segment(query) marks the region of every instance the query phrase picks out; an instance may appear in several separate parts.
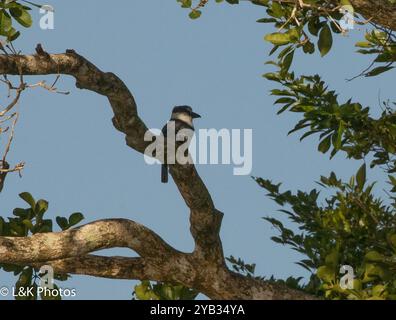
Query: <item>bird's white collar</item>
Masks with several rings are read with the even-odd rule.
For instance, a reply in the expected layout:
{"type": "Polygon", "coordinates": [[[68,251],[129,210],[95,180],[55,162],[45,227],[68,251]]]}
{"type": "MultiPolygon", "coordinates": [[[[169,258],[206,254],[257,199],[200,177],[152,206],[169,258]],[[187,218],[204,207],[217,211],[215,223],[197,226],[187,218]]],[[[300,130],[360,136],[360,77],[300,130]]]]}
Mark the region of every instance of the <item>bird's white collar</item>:
{"type": "Polygon", "coordinates": [[[187,124],[192,127],[193,127],[193,120],[191,116],[185,113],[181,113],[177,112],[176,113],[172,113],[172,115],[171,119],[174,120],[179,120],[187,124]]]}

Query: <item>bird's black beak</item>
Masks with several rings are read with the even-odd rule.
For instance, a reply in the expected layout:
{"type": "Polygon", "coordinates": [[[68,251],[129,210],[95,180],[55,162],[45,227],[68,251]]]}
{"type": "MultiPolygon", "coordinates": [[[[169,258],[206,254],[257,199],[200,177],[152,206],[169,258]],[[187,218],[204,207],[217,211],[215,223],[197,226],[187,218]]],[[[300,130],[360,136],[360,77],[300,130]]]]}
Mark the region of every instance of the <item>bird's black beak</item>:
{"type": "Polygon", "coordinates": [[[202,117],[198,114],[194,112],[191,112],[192,119],[193,118],[200,118],[202,117]]]}

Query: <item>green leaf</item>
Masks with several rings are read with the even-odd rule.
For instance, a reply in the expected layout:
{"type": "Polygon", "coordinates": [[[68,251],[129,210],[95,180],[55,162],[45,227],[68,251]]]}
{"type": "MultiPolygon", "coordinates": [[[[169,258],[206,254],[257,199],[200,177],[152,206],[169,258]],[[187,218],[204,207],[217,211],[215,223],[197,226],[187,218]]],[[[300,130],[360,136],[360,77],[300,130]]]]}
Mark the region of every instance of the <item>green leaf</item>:
{"type": "MultiPolygon", "coordinates": [[[[388,236],[388,240],[392,246],[396,249],[396,234],[391,234],[388,236]]],[[[0,218],[0,222],[1,224],[1,220],[0,218]]],[[[0,233],[1,235],[1,230],[0,233]]]]}
{"type": "Polygon", "coordinates": [[[15,30],[16,29],[12,28],[11,29],[8,33],[7,37],[7,41],[11,42],[15,40],[20,36],[20,32],[15,30]]]}
{"type": "Polygon", "coordinates": [[[48,202],[45,200],[39,199],[41,200],[38,200],[34,208],[35,214],[41,217],[42,217],[44,213],[48,210],[48,202]]]}
{"type": "Polygon", "coordinates": [[[202,13],[200,10],[192,10],[189,15],[190,18],[192,19],[196,19],[200,17],[202,13]]]}
{"type": "Polygon", "coordinates": [[[331,145],[331,135],[328,136],[320,142],[319,147],[318,145],[318,150],[323,153],[326,153],[329,149],[331,145]]]}
{"type": "Polygon", "coordinates": [[[352,5],[350,1],[348,0],[340,0],[340,4],[344,6],[351,6],[352,8],[352,5]]]}
{"type": "Polygon", "coordinates": [[[292,103],[296,102],[296,100],[292,98],[287,97],[283,97],[278,99],[273,103],[276,104],[292,103]]]}
{"type": "Polygon", "coordinates": [[[326,256],[325,261],[326,266],[334,270],[337,266],[338,265],[339,255],[337,250],[333,250],[331,253],[326,256]]]}
{"type": "Polygon", "coordinates": [[[304,53],[313,54],[315,51],[315,47],[313,43],[309,41],[307,41],[303,46],[303,51],[304,53]]]}
{"type": "Polygon", "coordinates": [[[140,284],[135,286],[135,294],[138,300],[159,300],[159,298],[153,291],[151,287],[151,285],[149,281],[142,281],[140,284]]]}
{"type": "Polygon", "coordinates": [[[291,41],[296,42],[298,42],[301,36],[300,34],[300,30],[297,28],[293,28],[289,30],[288,29],[287,33],[290,37],[291,41]]]}
{"type": "Polygon", "coordinates": [[[383,268],[375,264],[369,264],[369,263],[365,265],[365,272],[363,280],[364,284],[365,283],[375,280],[377,277],[382,278],[386,277],[386,275],[383,268]]]}
{"type": "Polygon", "coordinates": [[[304,139],[313,134],[317,133],[319,131],[314,130],[310,130],[312,131],[309,131],[305,133],[300,137],[300,141],[304,140],[304,139]]]}
{"type": "Polygon", "coordinates": [[[5,0],[5,4],[7,8],[8,7],[11,6],[9,7],[15,6],[19,6],[21,5],[17,3],[16,4],[17,0],[5,0]]]}
{"type": "Polygon", "coordinates": [[[35,206],[35,201],[33,197],[30,193],[26,192],[19,194],[19,197],[29,204],[31,208],[34,208],[35,206]]]}
{"type": "Polygon", "coordinates": [[[11,8],[9,9],[10,13],[12,16],[18,23],[27,28],[32,26],[32,18],[29,12],[21,7],[14,7],[16,8],[11,8]]]}
{"type": "Polygon", "coordinates": [[[330,50],[333,42],[332,35],[331,31],[328,25],[326,25],[328,24],[324,25],[320,32],[319,37],[318,43],[318,47],[322,57],[326,55],[330,50]]]}
{"type": "Polygon", "coordinates": [[[19,208],[15,208],[13,211],[13,215],[14,215],[21,218],[27,218],[31,210],[32,209],[25,209],[19,208]]]}
{"type": "Polygon", "coordinates": [[[274,45],[274,46],[271,50],[269,54],[270,57],[274,52],[276,52],[279,47],[278,45],[274,45]]]}
{"type": "Polygon", "coordinates": [[[267,73],[262,76],[269,80],[274,81],[278,81],[278,82],[280,81],[280,77],[278,73],[274,73],[270,72],[272,73],[267,73]]]}
{"type": "Polygon", "coordinates": [[[380,53],[381,51],[377,49],[372,49],[368,50],[364,49],[360,49],[356,51],[357,53],[366,54],[364,55],[371,54],[380,53]]]}
{"type": "Polygon", "coordinates": [[[259,19],[255,22],[262,23],[272,23],[277,22],[277,19],[273,18],[263,18],[259,19]]]}
{"type": "Polygon", "coordinates": [[[69,227],[71,227],[77,224],[83,220],[84,218],[83,214],[81,213],[76,213],[72,214],[69,218],[69,227]]]}
{"type": "Polygon", "coordinates": [[[32,231],[33,234],[40,233],[45,233],[52,232],[53,223],[52,220],[48,219],[44,220],[43,220],[39,223],[38,224],[37,222],[32,231]]]}
{"type": "Polygon", "coordinates": [[[310,19],[308,23],[308,29],[311,34],[315,36],[317,36],[319,32],[321,25],[318,17],[314,17],[310,19]]]}
{"type": "Polygon", "coordinates": [[[358,42],[354,45],[357,47],[364,48],[369,48],[373,46],[370,42],[366,41],[360,41],[362,42],[358,42]]]}
{"type": "MultiPolygon", "coordinates": [[[[290,45],[288,46],[283,49],[282,50],[278,55],[278,59],[282,59],[289,53],[294,50],[293,45],[290,45]]],[[[276,65],[280,67],[279,61],[276,65]]]]}
{"type": "Polygon", "coordinates": [[[69,224],[67,219],[64,217],[62,217],[58,216],[57,218],[56,216],[56,221],[58,225],[63,231],[68,229],[69,228],[69,224]]]}
{"type": "Polygon", "coordinates": [[[33,225],[31,220],[27,219],[23,220],[22,223],[30,230],[34,229],[33,228],[33,225]]]}
{"type": "Polygon", "coordinates": [[[20,223],[18,223],[15,221],[10,221],[10,223],[11,233],[16,236],[25,236],[25,231],[23,227],[20,223]]]}
{"type": "Polygon", "coordinates": [[[292,63],[294,55],[294,50],[287,54],[282,63],[282,71],[284,72],[288,72],[292,63]]]}
{"type": "Polygon", "coordinates": [[[341,120],[336,134],[335,139],[333,144],[335,149],[338,150],[341,148],[342,138],[344,130],[344,122],[342,121],[341,120]]]}
{"type": "Polygon", "coordinates": [[[383,296],[381,295],[385,292],[386,288],[384,285],[377,285],[372,288],[372,294],[374,297],[378,297],[383,296]]]}
{"type": "Polygon", "coordinates": [[[384,63],[389,62],[393,62],[395,60],[394,56],[390,53],[389,52],[385,52],[383,53],[378,55],[374,62],[380,62],[384,63]]]}
{"type": "Polygon", "coordinates": [[[275,45],[279,46],[281,45],[285,45],[291,42],[291,38],[289,34],[285,33],[270,33],[272,34],[267,34],[264,38],[265,40],[270,42],[275,45]]]}
{"type": "Polygon", "coordinates": [[[296,264],[302,267],[308,271],[311,272],[311,270],[307,265],[302,262],[295,262],[296,264]]]}
{"type": "Polygon", "coordinates": [[[356,180],[358,189],[363,190],[364,185],[366,181],[366,164],[364,163],[359,169],[356,175],[356,180]]]}
{"type": "Polygon", "coordinates": [[[394,68],[393,66],[380,66],[382,67],[377,67],[372,70],[365,75],[366,77],[370,77],[378,75],[382,73],[390,70],[394,68]]]}
{"type": "Polygon", "coordinates": [[[181,7],[184,8],[190,8],[192,5],[192,0],[179,0],[177,1],[181,3],[181,7]]]}
{"type": "Polygon", "coordinates": [[[365,255],[365,259],[368,261],[373,262],[381,262],[385,260],[386,258],[381,254],[376,251],[370,251],[365,255]]]}
{"type": "Polygon", "coordinates": [[[317,276],[322,280],[327,283],[330,283],[334,281],[335,279],[335,274],[333,269],[326,266],[322,266],[317,269],[317,276]]]}
{"type": "Polygon", "coordinates": [[[272,2],[272,4],[270,8],[268,9],[267,13],[272,16],[276,18],[280,18],[284,16],[285,12],[285,11],[282,6],[282,5],[276,2],[272,2]]]}
{"type": "Polygon", "coordinates": [[[0,13],[0,34],[5,35],[9,32],[12,26],[12,21],[10,16],[5,10],[1,10],[0,13]]]}
{"type": "Polygon", "coordinates": [[[267,6],[270,0],[251,0],[252,4],[262,6],[267,6]]]}

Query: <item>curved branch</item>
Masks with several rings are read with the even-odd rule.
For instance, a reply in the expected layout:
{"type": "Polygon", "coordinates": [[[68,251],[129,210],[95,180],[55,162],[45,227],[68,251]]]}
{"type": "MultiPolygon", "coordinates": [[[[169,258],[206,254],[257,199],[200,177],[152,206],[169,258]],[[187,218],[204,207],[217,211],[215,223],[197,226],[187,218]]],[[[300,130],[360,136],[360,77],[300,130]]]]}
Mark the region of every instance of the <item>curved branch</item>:
{"type": "MultiPolygon", "coordinates": [[[[285,299],[298,300],[311,300],[315,298],[301,291],[293,290],[282,284],[266,282],[255,278],[248,278],[236,273],[224,270],[220,273],[196,272],[192,269],[188,275],[181,277],[175,276],[175,272],[168,272],[175,269],[174,260],[164,265],[157,265],[153,259],[145,258],[109,257],[92,255],[77,257],[47,262],[44,265],[51,265],[56,273],[64,274],[68,273],[113,279],[136,280],[147,280],[173,282],[179,283],[197,290],[214,299],[227,299],[231,300],[242,299],[279,300],[285,299]]],[[[183,258],[179,262],[183,265],[187,266],[189,262],[183,258]]],[[[29,265],[38,269],[43,265],[34,263],[29,265]]],[[[181,267],[180,272],[187,272],[189,268],[181,267]]]]}
{"type": "MultiPolygon", "coordinates": [[[[63,54],[46,54],[39,45],[36,55],[0,55],[0,74],[6,74],[17,75],[21,73],[25,75],[37,75],[60,74],[70,75],[74,77],[78,88],[91,90],[108,98],[114,113],[113,123],[116,129],[126,134],[126,144],[142,154],[151,142],[143,140],[148,129],[138,115],[136,103],[131,93],[122,80],[112,73],[103,72],[83,57],[72,50],[68,50],[63,54]]],[[[192,234],[196,244],[196,250],[202,252],[203,248],[208,248],[209,256],[216,254],[215,260],[222,260],[221,242],[218,236],[223,215],[215,209],[209,192],[197,172],[194,165],[173,165],[170,172],[180,192],[191,212],[192,234]],[[213,232],[218,232],[213,237],[213,232]],[[217,247],[214,251],[213,246],[217,247]]]]}
{"type": "MultiPolygon", "coordinates": [[[[147,266],[147,263],[144,258],[109,257],[93,255],[85,255],[87,256],[76,257],[46,262],[45,265],[51,265],[56,273],[63,274],[71,273],[74,274],[115,279],[140,280],[153,279],[154,275],[147,266]]],[[[30,265],[39,269],[42,265],[35,263],[30,265]]]]}
{"type": "MultiPolygon", "coordinates": [[[[15,263],[32,265],[40,262],[52,264],[58,272],[86,274],[103,277],[142,279],[146,277],[150,280],[177,282],[189,287],[194,288],[212,298],[219,299],[312,299],[312,296],[283,286],[238,275],[228,270],[225,264],[219,233],[223,214],[215,208],[209,192],[197,172],[194,165],[172,165],[170,171],[181,194],[190,210],[191,232],[195,242],[195,249],[193,253],[182,253],[172,248],[153,232],[145,227],[132,221],[116,219],[100,221],[88,224],[79,228],[58,233],[37,234],[29,238],[10,238],[0,237],[0,263],[15,263]],[[99,257],[86,255],[96,250],[115,247],[127,247],[136,251],[142,258],[99,257]]],[[[134,98],[124,83],[115,74],[103,72],[84,58],[71,50],[63,54],[48,54],[38,45],[36,55],[0,55],[0,74],[20,75],[37,75],[62,74],[74,76],[78,88],[91,90],[107,97],[114,112],[113,123],[116,129],[126,134],[126,144],[142,154],[150,143],[143,139],[148,129],[139,116],[134,98]]]]}
{"type": "Polygon", "coordinates": [[[28,264],[34,262],[43,262],[74,257],[83,256],[87,254],[98,250],[119,247],[124,247],[132,249],[137,252],[140,256],[154,257],[160,260],[166,259],[177,252],[151,230],[133,221],[122,219],[109,219],[107,220],[102,220],[87,224],[81,227],[57,233],[42,233],[36,234],[30,237],[0,237],[0,263],[28,264]]]}

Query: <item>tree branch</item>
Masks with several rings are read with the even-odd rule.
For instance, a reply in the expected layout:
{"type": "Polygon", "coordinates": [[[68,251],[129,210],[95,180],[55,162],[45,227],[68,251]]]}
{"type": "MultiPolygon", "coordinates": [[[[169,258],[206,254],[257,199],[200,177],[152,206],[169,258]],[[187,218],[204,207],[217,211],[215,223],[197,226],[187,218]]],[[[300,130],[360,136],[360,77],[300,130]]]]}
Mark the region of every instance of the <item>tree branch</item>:
{"type": "MultiPolygon", "coordinates": [[[[42,262],[52,264],[58,272],[85,274],[104,277],[142,279],[177,282],[189,287],[194,288],[214,299],[313,299],[310,295],[278,285],[238,275],[228,270],[226,266],[219,234],[223,214],[215,208],[209,192],[197,172],[194,165],[176,165],[171,166],[171,174],[190,211],[191,233],[195,241],[195,249],[193,253],[182,253],[172,248],[153,232],[145,227],[132,221],[118,219],[97,221],[78,228],[58,233],[37,234],[29,238],[12,238],[0,237],[0,263],[36,264],[42,262]],[[142,258],[101,257],[88,255],[96,250],[115,247],[126,247],[135,250],[142,258]]],[[[143,140],[148,129],[138,115],[136,103],[131,93],[123,82],[113,73],[103,72],[83,57],[70,50],[63,54],[48,54],[38,45],[36,55],[0,55],[0,74],[19,75],[35,75],[62,74],[74,76],[78,88],[91,90],[107,97],[114,113],[113,123],[116,129],[125,134],[127,145],[142,154],[150,143],[143,140]]]]}
{"type": "Polygon", "coordinates": [[[372,21],[376,23],[392,30],[396,31],[396,3],[392,3],[388,0],[350,0],[350,1],[356,12],[360,14],[367,19],[372,18],[372,21]]]}
{"type": "Polygon", "coordinates": [[[2,191],[4,187],[4,183],[7,175],[8,173],[8,171],[7,171],[10,167],[8,163],[4,161],[0,161],[0,169],[6,170],[2,172],[0,172],[0,192],[2,191]]]}
{"type": "MultiPolygon", "coordinates": [[[[0,74],[18,75],[20,72],[25,75],[35,75],[64,74],[73,76],[76,80],[76,84],[78,88],[91,90],[107,97],[114,112],[113,123],[116,129],[126,134],[127,145],[142,154],[151,141],[144,141],[144,136],[148,129],[138,115],[135,101],[131,93],[123,82],[115,74],[103,72],[83,57],[71,50],[67,50],[66,54],[42,54],[40,49],[40,54],[32,55],[0,55],[0,74]]],[[[170,172],[180,192],[191,212],[192,233],[197,245],[196,249],[202,252],[202,248],[208,248],[211,256],[218,255],[213,259],[223,260],[220,240],[218,236],[211,236],[215,232],[219,232],[222,218],[222,214],[214,208],[213,202],[207,189],[197,172],[194,165],[176,165],[172,166],[170,172]]]]}
{"type": "MultiPolygon", "coordinates": [[[[51,265],[56,273],[63,274],[71,273],[81,275],[87,275],[97,277],[116,279],[126,279],[143,280],[155,278],[155,272],[148,272],[147,263],[146,259],[140,258],[114,257],[109,257],[93,255],[85,255],[87,256],[76,257],[46,262],[45,265],[51,265]]],[[[35,263],[30,265],[38,269],[43,265],[35,263]]]]}
{"type": "Polygon", "coordinates": [[[87,224],[81,227],[57,233],[39,233],[29,237],[0,237],[0,259],[1,263],[20,263],[43,262],[81,256],[98,250],[119,247],[129,248],[133,250],[143,257],[154,257],[160,259],[165,259],[177,252],[151,230],[142,225],[130,220],[120,219],[110,219],[106,220],[102,220],[87,224]]]}

